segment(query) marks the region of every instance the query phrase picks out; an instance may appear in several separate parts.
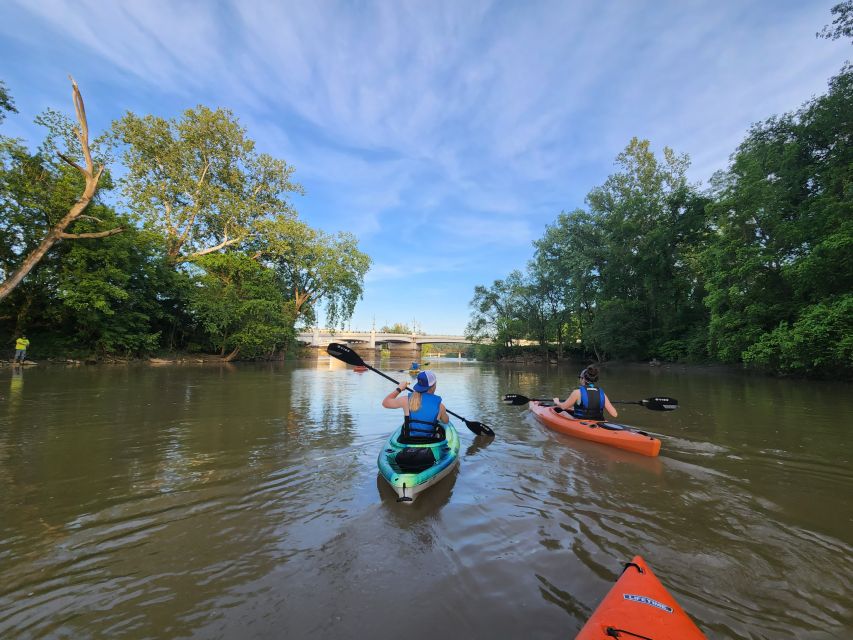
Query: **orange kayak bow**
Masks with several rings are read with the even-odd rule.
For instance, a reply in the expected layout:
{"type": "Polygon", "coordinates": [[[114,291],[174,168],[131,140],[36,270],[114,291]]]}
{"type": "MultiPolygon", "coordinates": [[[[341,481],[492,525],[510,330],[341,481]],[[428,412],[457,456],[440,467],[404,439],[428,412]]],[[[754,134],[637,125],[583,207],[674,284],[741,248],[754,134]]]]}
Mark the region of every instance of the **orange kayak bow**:
{"type": "Polygon", "coordinates": [[[615,638],[625,640],[708,640],[664,587],[641,557],[636,555],[630,563],[626,564],[624,571],[574,640],[611,640],[615,638]]]}

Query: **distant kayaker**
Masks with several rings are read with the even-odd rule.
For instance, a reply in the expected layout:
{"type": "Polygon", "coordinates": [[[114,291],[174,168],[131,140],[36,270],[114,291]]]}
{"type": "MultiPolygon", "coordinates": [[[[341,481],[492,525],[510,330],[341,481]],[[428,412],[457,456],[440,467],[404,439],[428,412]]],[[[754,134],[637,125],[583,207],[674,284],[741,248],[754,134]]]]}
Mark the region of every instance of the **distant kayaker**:
{"type": "Polygon", "coordinates": [[[15,350],[14,362],[18,362],[23,363],[26,357],[26,351],[30,343],[30,342],[23,333],[16,341],[15,350]]]}
{"type": "Polygon", "coordinates": [[[614,419],[618,414],[602,389],[598,388],[597,384],[599,373],[597,366],[591,365],[579,373],[579,387],[572,392],[565,402],[561,402],[558,397],[553,399],[556,405],[572,414],[575,418],[586,418],[596,420],[604,420],[603,410],[606,410],[614,419]]]}
{"type": "Polygon", "coordinates": [[[407,383],[403,382],[382,401],[382,407],[390,409],[403,409],[405,418],[404,423],[404,435],[415,438],[432,438],[443,437],[443,430],[439,423],[447,423],[449,419],[440,396],[435,395],[437,380],[436,376],[432,371],[424,370],[418,374],[416,384],[412,387],[413,392],[406,396],[399,395],[406,389],[407,383]]]}

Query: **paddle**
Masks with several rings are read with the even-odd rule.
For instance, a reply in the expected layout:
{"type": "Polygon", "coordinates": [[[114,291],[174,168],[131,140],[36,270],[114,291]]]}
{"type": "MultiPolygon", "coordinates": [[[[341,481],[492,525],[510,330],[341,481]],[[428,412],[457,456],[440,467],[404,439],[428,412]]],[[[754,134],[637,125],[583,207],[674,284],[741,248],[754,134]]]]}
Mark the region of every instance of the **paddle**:
{"type": "MultiPolygon", "coordinates": [[[[637,401],[610,401],[614,404],[634,404],[639,405],[651,410],[660,411],[672,411],[678,409],[678,401],[673,398],[658,396],[637,401]]],[[[505,394],[503,400],[505,404],[516,406],[526,404],[531,401],[550,402],[554,398],[528,398],[520,394],[505,394]]]]}
{"type": "MultiPolygon", "coordinates": [[[[345,345],[338,343],[330,343],[327,347],[327,353],[331,356],[353,366],[364,366],[397,385],[400,383],[384,373],[369,365],[354,351],[345,345]]],[[[463,421],[470,430],[477,435],[494,436],[494,432],[488,425],[475,421],[470,421],[446,408],[448,413],[463,421]]]]}

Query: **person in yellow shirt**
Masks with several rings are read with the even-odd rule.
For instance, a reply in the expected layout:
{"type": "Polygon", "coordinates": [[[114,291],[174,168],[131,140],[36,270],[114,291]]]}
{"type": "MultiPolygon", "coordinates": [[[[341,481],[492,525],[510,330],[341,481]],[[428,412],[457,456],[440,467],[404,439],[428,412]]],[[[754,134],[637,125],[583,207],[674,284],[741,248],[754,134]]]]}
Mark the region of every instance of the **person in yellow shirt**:
{"type": "Polygon", "coordinates": [[[30,342],[23,333],[16,341],[14,362],[18,362],[23,363],[26,357],[26,351],[30,343],[30,342]]]}

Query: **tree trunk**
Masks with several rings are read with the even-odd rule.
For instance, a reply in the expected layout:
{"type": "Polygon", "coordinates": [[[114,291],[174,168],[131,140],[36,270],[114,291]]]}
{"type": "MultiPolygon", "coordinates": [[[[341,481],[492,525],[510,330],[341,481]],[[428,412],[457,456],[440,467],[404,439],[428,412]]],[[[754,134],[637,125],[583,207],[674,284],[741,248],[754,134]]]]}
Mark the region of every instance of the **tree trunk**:
{"type": "Polygon", "coordinates": [[[558,326],[557,333],[557,340],[558,344],[557,357],[560,361],[563,357],[563,324],[561,321],[558,326]]]}
{"type": "Polygon", "coordinates": [[[91,157],[88,140],[88,128],[83,101],[76,83],[72,78],[73,97],[79,125],[75,132],[81,145],[86,166],[83,167],[59,153],[62,160],[80,171],[86,181],[83,194],[60,221],[50,229],[37,248],[25,258],[21,266],[0,284],[0,301],[8,296],[45,255],[55,243],[63,239],[97,238],[110,236],[122,232],[122,227],[103,232],[72,234],[66,233],[65,229],[81,215],[96,193],[99,180],[105,167],[101,165],[96,171],[91,157]]]}
{"type": "Polygon", "coordinates": [[[228,362],[230,362],[236,358],[240,350],[240,346],[237,346],[229,355],[223,358],[223,361],[228,362]]]}

